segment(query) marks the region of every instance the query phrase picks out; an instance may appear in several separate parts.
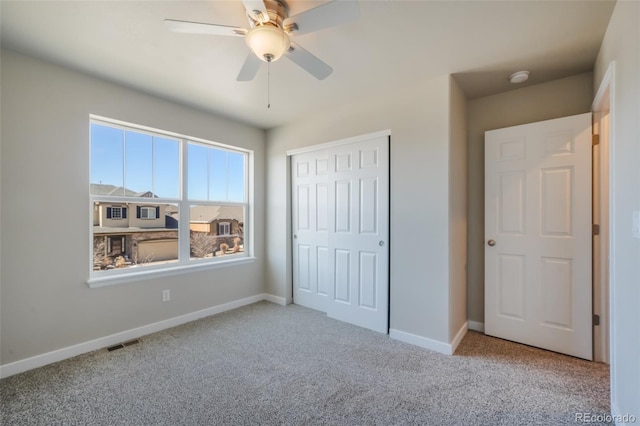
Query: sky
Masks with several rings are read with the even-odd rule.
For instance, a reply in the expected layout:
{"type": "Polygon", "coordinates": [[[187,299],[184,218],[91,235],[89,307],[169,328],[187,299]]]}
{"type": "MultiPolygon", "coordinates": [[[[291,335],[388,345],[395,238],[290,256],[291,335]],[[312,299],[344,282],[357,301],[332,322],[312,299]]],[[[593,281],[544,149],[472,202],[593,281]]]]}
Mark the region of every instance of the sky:
{"type": "MultiPolygon", "coordinates": [[[[180,145],[177,139],[154,136],[95,123],[91,123],[91,183],[108,184],[138,192],[150,191],[161,198],[179,198],[180,184],[180,145]]],[[[187,153],[188,163],[188,199],[196,201],[244,202],[245,155],[195,143],[189,143],[187,153]]]]}

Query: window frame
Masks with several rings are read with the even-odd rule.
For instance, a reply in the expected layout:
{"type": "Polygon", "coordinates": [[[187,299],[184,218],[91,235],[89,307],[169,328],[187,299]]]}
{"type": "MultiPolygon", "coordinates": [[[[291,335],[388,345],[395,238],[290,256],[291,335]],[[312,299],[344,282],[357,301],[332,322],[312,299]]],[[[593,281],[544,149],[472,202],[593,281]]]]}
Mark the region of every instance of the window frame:
{"type": "MultiPolygon", "coordinates": [[[[255,261],[253,249],[253,203],[254,155],[253,150],[212,141],[95,115],[89,115],[89,125],[95,124],[177,140],[179,145],[179,189],[178,198],[157,198],[126,196],[94,195],[89,192],[90,220],[89,245],[90,254],[93,250],[94,233],[93,214],[95,203],[120,204],[122,209],[129,209],[134,203],[142,208],[168,204],[178,205],[178,259],[169,263],[139,267],[95,271],[92,256],[90,260],[89,275],[87,282],[90,287],[99,287],[145,279],[160,275],[167,276],[185,273],[190,271],[239,265],[255,261]],[[188,144],[196,144],[225,151],[242,154],[244,163],[244,198],[242,202],[215,201],[188,199],[188,144]],[[229,256],[194,259],[190,257],[190,225],[189,214],[191,205],[223,205],[242,206],[244,211],[244,252],[229,256]]],[[[89,142],[91,152],[91,134],[90,133],[89,142]]],[[[91,153],[88,160],[91,165],[91,153]]],[[[126,213],[135,215],[135,211],[126,213]]]]}

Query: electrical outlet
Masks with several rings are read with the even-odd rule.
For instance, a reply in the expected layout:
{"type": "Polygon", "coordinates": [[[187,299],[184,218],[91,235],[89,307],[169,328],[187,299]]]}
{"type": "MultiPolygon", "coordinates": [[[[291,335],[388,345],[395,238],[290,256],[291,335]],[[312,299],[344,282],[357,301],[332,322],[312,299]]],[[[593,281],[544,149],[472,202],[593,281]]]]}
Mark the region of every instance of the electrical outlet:
{"type": "Polygon", "coordinates": [[[162,291],[162,300],[163,302],[170,301],[170,290],[167,289],[162,291]]]}
{"type": "Polygon", "coordinates": [[[633,217],[632,234],[634,238],[636,238],[640,239],[640,211],[638,210],[637,210],[633,212],[633,217]]]}

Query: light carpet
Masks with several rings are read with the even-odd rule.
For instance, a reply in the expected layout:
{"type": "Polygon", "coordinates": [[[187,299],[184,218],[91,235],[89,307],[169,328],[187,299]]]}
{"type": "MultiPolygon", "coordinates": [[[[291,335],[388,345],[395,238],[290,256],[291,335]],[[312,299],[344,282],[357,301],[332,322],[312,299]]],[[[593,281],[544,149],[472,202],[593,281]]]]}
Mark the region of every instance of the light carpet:
{"type": "Polygon", "coordinates": [[[261,302],[147,336],[138,344],[114,351],[100,350],[4,379],[0,383],[1,423],[5,425],[327,425],[576,425],[576,412],[593,416],[609,414],[609,370],[607,366],[485,336],[476,332],[468,332],[454,356],[447,356],[391,339],[387,336],[328,318],[322,313],[294,305],[284,306],[261,302]]]}

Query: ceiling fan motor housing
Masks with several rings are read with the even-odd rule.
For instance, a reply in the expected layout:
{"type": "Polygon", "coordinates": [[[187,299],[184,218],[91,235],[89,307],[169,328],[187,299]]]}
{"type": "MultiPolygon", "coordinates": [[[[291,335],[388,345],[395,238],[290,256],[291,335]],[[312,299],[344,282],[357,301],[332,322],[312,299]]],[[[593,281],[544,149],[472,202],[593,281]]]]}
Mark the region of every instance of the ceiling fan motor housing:
{"type": "Polygon", "coordinates": [[[279,28],[283,28],[283,23],[285,19],[289,16],[289,8],[287,4],[282,0],[264,0],[265,7],[267,10],[269,21],[265,22],[258,21],[255,16],[249,16],[254,22],[256,26],[263,25],[271,25],[275,26],[279,28]]]}

